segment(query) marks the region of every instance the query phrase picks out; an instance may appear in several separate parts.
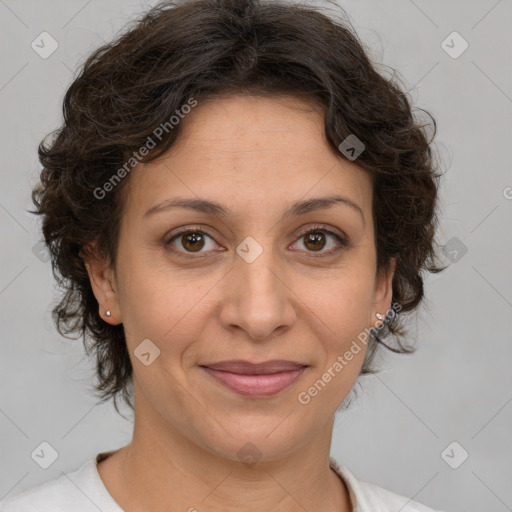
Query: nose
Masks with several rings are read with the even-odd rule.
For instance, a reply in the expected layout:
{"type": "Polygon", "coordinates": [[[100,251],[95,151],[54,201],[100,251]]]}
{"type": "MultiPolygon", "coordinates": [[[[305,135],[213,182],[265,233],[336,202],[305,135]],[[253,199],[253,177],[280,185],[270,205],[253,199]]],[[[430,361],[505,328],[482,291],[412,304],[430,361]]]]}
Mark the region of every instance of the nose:
{"type": "Polygon", "coordinates": [[[270,250],[264,250],[254,261],[249,262],[236,255],[234,265],[224,286],[220,319],[224,327],[229,330],[238,329],[244,330],[249,338],[256,341],[266,340],[290,328],[297,319],[297,298],[293,291],[293,285],[290,281],[290,274],[285,272],[270,250]]]}

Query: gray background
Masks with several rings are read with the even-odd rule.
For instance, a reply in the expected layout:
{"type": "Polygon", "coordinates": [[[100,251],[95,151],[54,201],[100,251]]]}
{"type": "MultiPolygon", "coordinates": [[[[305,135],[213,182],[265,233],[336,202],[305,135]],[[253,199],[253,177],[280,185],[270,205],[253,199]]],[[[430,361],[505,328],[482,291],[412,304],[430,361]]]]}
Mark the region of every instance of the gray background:
{"type": "MultiPolygon", "coordinates": [[[[382,373],[362,381],[363,391],[351,408],[337,417],[331,454],[358,476],[437,508],[454,511],[512,510],[512,336],[512,281],[511,262],[512,176],[509,157],[512,111],[511,0],[417,0],[341,1],[374,59],[399,70],[415,104],[432,112],[439,124],[437,143],[443,169],[440,241],[446,248],[447,271],[426,280],[427,301],[410,325],[419,350],[413,356],[384,356],[382,373]],[[470,44],[467,50],[455,59],[448,55],[440,44],[455,30],[470,44]],[[455,470],[444,461],[457,465],[466,450],[470,457],[455,470]],[[460,443],[454,449],[441,454],[452,441],[460,443]]],[[[39,173],[36,149],[41,138],[61,123],[61,101],[77,67],[92,50],[109,39],[149,3],[141,1],[28,1],[0,0],[2,74],[0,80],[2,158],[1,163],[0,221],[2,230],[0,286],[2,339],[0,368],[1,382],[0,417],[0,498],[15,494],[72,469],[100,451],[122,447],[130,441],[131,423],[116,414],[111,403],[99,405],[90,392],[93,364],[84,358],[81,341],[69,341],[56,334],[49,312],[58,295],[44,251],[38,250],[38,220],[24,210],[32,208],[29,193],[39,173]],[[30,456],[43,440],[51,444],[60,456],[47,470],[40,468],[30,456]],[[60,44],[54,54],[43,60],[30,45],[45,30],[60,44]]],[[[448,40],[453,52],[462,48],[460,39],[448,40]]]]}

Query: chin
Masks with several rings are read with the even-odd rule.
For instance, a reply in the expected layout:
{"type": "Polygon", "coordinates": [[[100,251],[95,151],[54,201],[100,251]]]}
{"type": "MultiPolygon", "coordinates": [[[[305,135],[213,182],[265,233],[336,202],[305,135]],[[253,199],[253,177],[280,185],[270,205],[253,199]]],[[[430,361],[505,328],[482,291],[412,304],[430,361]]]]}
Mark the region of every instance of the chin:
{"type": "Polygon", "coordinates": [[[237,417],[232,417],[230,421],[224,415],[221,424],[210,425],[208,430],[204,431],[205,424],[200,425],[202,431],[197,433],[204,436],[200,444],[214,454],[228,460],[243,462],[249,460],[269,461],[279,459],[295,451],[302,443],[306,444],[309,438],[307,425],[301,420],[297,414],[289,414],[292,408],[280,409],[279,414],[268,415],[241,414],[237,417]]]}

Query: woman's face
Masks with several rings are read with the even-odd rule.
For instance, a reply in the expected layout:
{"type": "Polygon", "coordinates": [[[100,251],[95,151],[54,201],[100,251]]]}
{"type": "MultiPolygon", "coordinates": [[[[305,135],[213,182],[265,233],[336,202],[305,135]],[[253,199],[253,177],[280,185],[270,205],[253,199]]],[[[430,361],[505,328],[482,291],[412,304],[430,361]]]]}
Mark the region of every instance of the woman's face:
{"type": "Polygon", "coordinates": [[[112,324],[123,322],[134,373],[136,421],[152,423],[155,428],[183,439],[225,458],[238,460],[250,441],[269,461],[299,448],[329,430],[333,416],[355,382],[364,359],[366,346],[357,337],[376,322],[375,313],[385,314],[391,303],[391,273],[377,275],[372,214],[372,181],[366,172],[331,149],[325,138],[322,113],[315,105],[290,97],[278,99],[234,96],[200,103],[181,121],[183,130],[175,146],[160,160],[135,168],[130,174],[121,226],[115,275],[88,267],[103,318],[112,324]],[[268,379],[223,374],[235,387],[219,382],[222,372],[210,372],[203,367],[232,359],[257,363],[272,360],[293,361],[307,368],[268,379]],[[174,200],[216,203],[220,208],[164,207],[174,200]],[[298,208],[294,204],[336,196],[344,199],[324,205],[317,201],[298,208]],[[113,311],[110,318],[103,316],[106,309],[113,311]],[[179,234],[183,229],[197,234],[179,234]],[[288,382],[282,390],[278,382],[288,382]]]}

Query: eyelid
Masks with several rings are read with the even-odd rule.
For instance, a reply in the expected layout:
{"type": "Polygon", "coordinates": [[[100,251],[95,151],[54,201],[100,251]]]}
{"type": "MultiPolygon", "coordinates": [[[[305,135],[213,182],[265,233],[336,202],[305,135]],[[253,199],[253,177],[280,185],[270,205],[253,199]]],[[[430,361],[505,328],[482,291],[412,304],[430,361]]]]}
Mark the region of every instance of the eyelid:
{"type": "Polygon", "coordinates": [[[334,235],[346,241],[348,237],[344,233],[340,231],[339,233],[333,230],[330,226],[322,224],[312,224],[314,225],[303,229],[299,234],[298,237],[300,237],[310,232],[319,231],[323,231],[329,234],[334,235]]]}

